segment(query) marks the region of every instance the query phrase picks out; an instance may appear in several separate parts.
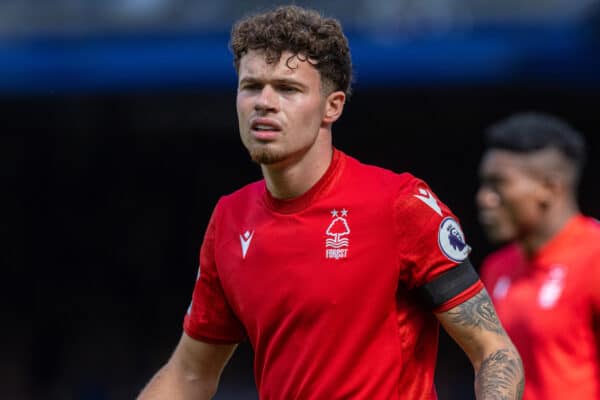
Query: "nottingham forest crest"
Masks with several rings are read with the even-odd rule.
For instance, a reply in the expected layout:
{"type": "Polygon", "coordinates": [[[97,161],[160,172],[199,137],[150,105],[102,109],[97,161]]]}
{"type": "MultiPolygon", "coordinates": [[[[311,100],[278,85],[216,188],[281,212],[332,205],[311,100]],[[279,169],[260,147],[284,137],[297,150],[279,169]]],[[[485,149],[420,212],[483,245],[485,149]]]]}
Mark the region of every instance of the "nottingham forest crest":
{"type": "Polygon", "coordinates": [[[348,257],[350,227],[347,220],[348,210],[344,209],[340,211],[334,209],[330,213],[332,217],[332,220],[326,230],[327,237],[325,243],[326,251],[325,256],[329,259],[343,259],[348,257]]]}

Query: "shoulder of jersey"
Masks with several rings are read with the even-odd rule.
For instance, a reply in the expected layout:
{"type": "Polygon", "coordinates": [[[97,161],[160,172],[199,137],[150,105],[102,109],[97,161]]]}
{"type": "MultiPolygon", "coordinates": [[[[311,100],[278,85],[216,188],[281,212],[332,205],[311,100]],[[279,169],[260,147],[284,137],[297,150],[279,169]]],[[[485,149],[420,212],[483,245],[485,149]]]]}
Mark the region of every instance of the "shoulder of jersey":
{"type": "Polygon", "coordinates": [[[587,217],[588,224],[590,231],[598,237],[600,237],[600,220],[597,219],[592,217],[587,217]]]}
{"type": "Polygon", "coordinates": [[[587,219],[589,222],[586,236],[587,236],[585,241],[592,249],[592,253],[596,255],[600,255],[600,220],[591,217],[587,219]]]}
{"type": "Polygon", "coordinates": [[[229,194],[222,196],[221,202],[231,202],[242,201],[245,199],[249,199],[262,196],[263,192],[264,194],[265,183],[264,179],[258,181],[252,182],[229,194]]]}
{"type": "Polygon", "coordinates": [[[452,214],[445,205],[430,188],[426,182],[409,173],[398,174],[397,180],[398,184],[398,199],[406,210],[410,212],[422,212],[426,214],[429,210],[442,217],[452,214]]]}
{"type": "Polygon", "coordinates": [[[403,212],[423,212],[432,211],[441,217],[448,212],[445,205],[441,202],[425,182],[408,172],[399,173],[380,167],[365,164],[361,164],[363,171],[369,175],[369,179],[364,183],[371,186],[368,190],[375,190],[379,193],[388,193],[393,197],[395,204],[402,205],[403,212]]]}
{"type": "Polygon", "coordinates": [[[361,174],[367,175],[368,179],[364,181],[364,184],[369,184],[379,186],[382,190],[395,191],[397,192],[400,187],[406,186],[410,186],[410,182],[418,180],[414,176],[407,172],[399,173],[383,167],[363,163],[347,155],[347,168],[353,169],[349,175],[360,179],[361,174]]]}
{"type": "MultiPolygon", "coordinates": [[[[384,193],[388,193],[393,200],[395,205],[401,207],[395,209],[403,215],[410,213],[418,215],[427,216],[430,212],[437,215],[441,218],[452,214],[423,180],[420,179],[408,172],[399,173],[383,168],[363,164],[366,171],[371,171],[370,175],[376,179],[368,179],[371,185],[376,184],[376,188],[371,187],[367,189],[371,192],[384,193]]],[[[388,196],[379,196],[382,198],[388,196]]]]}

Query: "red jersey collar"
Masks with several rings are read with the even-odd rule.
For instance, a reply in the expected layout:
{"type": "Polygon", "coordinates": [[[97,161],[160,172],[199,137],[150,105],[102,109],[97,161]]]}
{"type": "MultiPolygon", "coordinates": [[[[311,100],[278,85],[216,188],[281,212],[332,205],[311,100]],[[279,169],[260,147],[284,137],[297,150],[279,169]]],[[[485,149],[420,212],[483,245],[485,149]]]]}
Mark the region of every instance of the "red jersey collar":
{"type": "Polygon", "coordinates": [[[329,189],[341,174],[345,163],[345,154],[334,148],[331,162],[328,168],[322,177],[305,193],[295,198],[282,200],[273,197],[264,185],[264,201],[266,206],[276,212],[285,214],[289,214],[301,211],[310,205],[320,195],[329,189]]]}

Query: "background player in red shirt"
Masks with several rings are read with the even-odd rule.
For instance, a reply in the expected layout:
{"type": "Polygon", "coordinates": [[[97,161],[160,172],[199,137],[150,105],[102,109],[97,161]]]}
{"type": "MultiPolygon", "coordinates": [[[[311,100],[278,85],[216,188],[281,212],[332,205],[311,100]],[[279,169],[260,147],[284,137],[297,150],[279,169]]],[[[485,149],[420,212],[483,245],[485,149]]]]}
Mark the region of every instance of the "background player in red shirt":
{"type": "Polygon", "coordinates": [[[264,178],[220,199],[214,210],[201,248],[198,278],[184,324],[184,333],[173,355],[140,395],[144,399],[207,399],[215,393],[222,370],[239,342],[249,340],[255,353],[255,377],[260,399],[363,399],[437,399],[433,380],[440,322],[471,359],[476,374],[475,389],[478,399],[520,399],[523,380],[521,359],[498,320],[487,293],[467,258],[469,250],[457,219],[420,179],[360,163],[332,147],[331,126],[341,115],[350,87],[352,72],[348,43],[337,20],[322,18],[318,13],[291,6],[243,19],[234,27],[231,41],[238,78],[237,108],[241,139],[253,160],[260,164],[264,178]]]}
{"type": "Polygon", "coordinates": [[[477,197],[481,222],[490,240],[495,243],[510,243],[488,257],[482,265],[481,277],[491,294],[500,318],[522,357],[526,376],[524,399],[566,399],[591,400],[600,398],[600,358],[598,321],[600,316],[600,226],[596,220],[581,215],[577,203],[577,185],[585,157],[585,146],[582,136],[562,120],[549,115],[525,113],[515,115],[492,126],[487,133],[487,148],[480,166],[481,185],[477,197]]]}

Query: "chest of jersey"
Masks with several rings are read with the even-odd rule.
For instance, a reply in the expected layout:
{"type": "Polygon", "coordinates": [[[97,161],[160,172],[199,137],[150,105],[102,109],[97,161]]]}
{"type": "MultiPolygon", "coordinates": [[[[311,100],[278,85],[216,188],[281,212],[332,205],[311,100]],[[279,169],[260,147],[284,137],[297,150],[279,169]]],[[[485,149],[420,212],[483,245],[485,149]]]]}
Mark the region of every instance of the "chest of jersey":
{"type": "Polygon", "coordinates": [[[597,259],[591,251],[595,246],[586,235],[574,238],[563,236],[566,244],[543,253],[533,260],[526,260],[516,252],[507,252],[501,257],[496,258],[490,269],[494,274],[489,282],[489,288],[499,316],[507,331],[520,353],[524,364],[527,384],[524,398],[561,399],[565,398],[598,399],[598,356],[597,341],[592,327],[593,315],[592,299],[594,295],[589,283],[594,281],[594,263],[597,259]]]}
{"type": "Polygon", "coordinates": [[[499,277],[492,288],[492,295],[498,314],[511,338],[520,349],[529,349],[531,354],[535,354],[539,351],[547,352],[552,348],[560,349],[561,352],[576,354],[583,351],[582,343],[589,343],[589,310],[586,306],[586,295],[581,290],[581,266],[571,262],[547,264],[541,268],[531,268],[527,273],[513,276],[506,274],[499,277]]]}
{"type": "Polygon", "coordinates": [[[227,228],[219,239],[217,262],[221,282],[232,307],[246,328],[251,339],[265,333],[275,334],[275,330],[285,329],[285,321],[305,321],[308,327],[317,321],[334,327],[370,313],[380,313],[380,318],[388,318],[393,310],[398,279],[397,255],[395,250],[392,224],[386,224],[383,210],[369,209],[356,203],[326,202],[308,212],[293,214],[275,214],[266,208],[258,208],[249,214],[233,216],[226,223],[227,228]]]}

